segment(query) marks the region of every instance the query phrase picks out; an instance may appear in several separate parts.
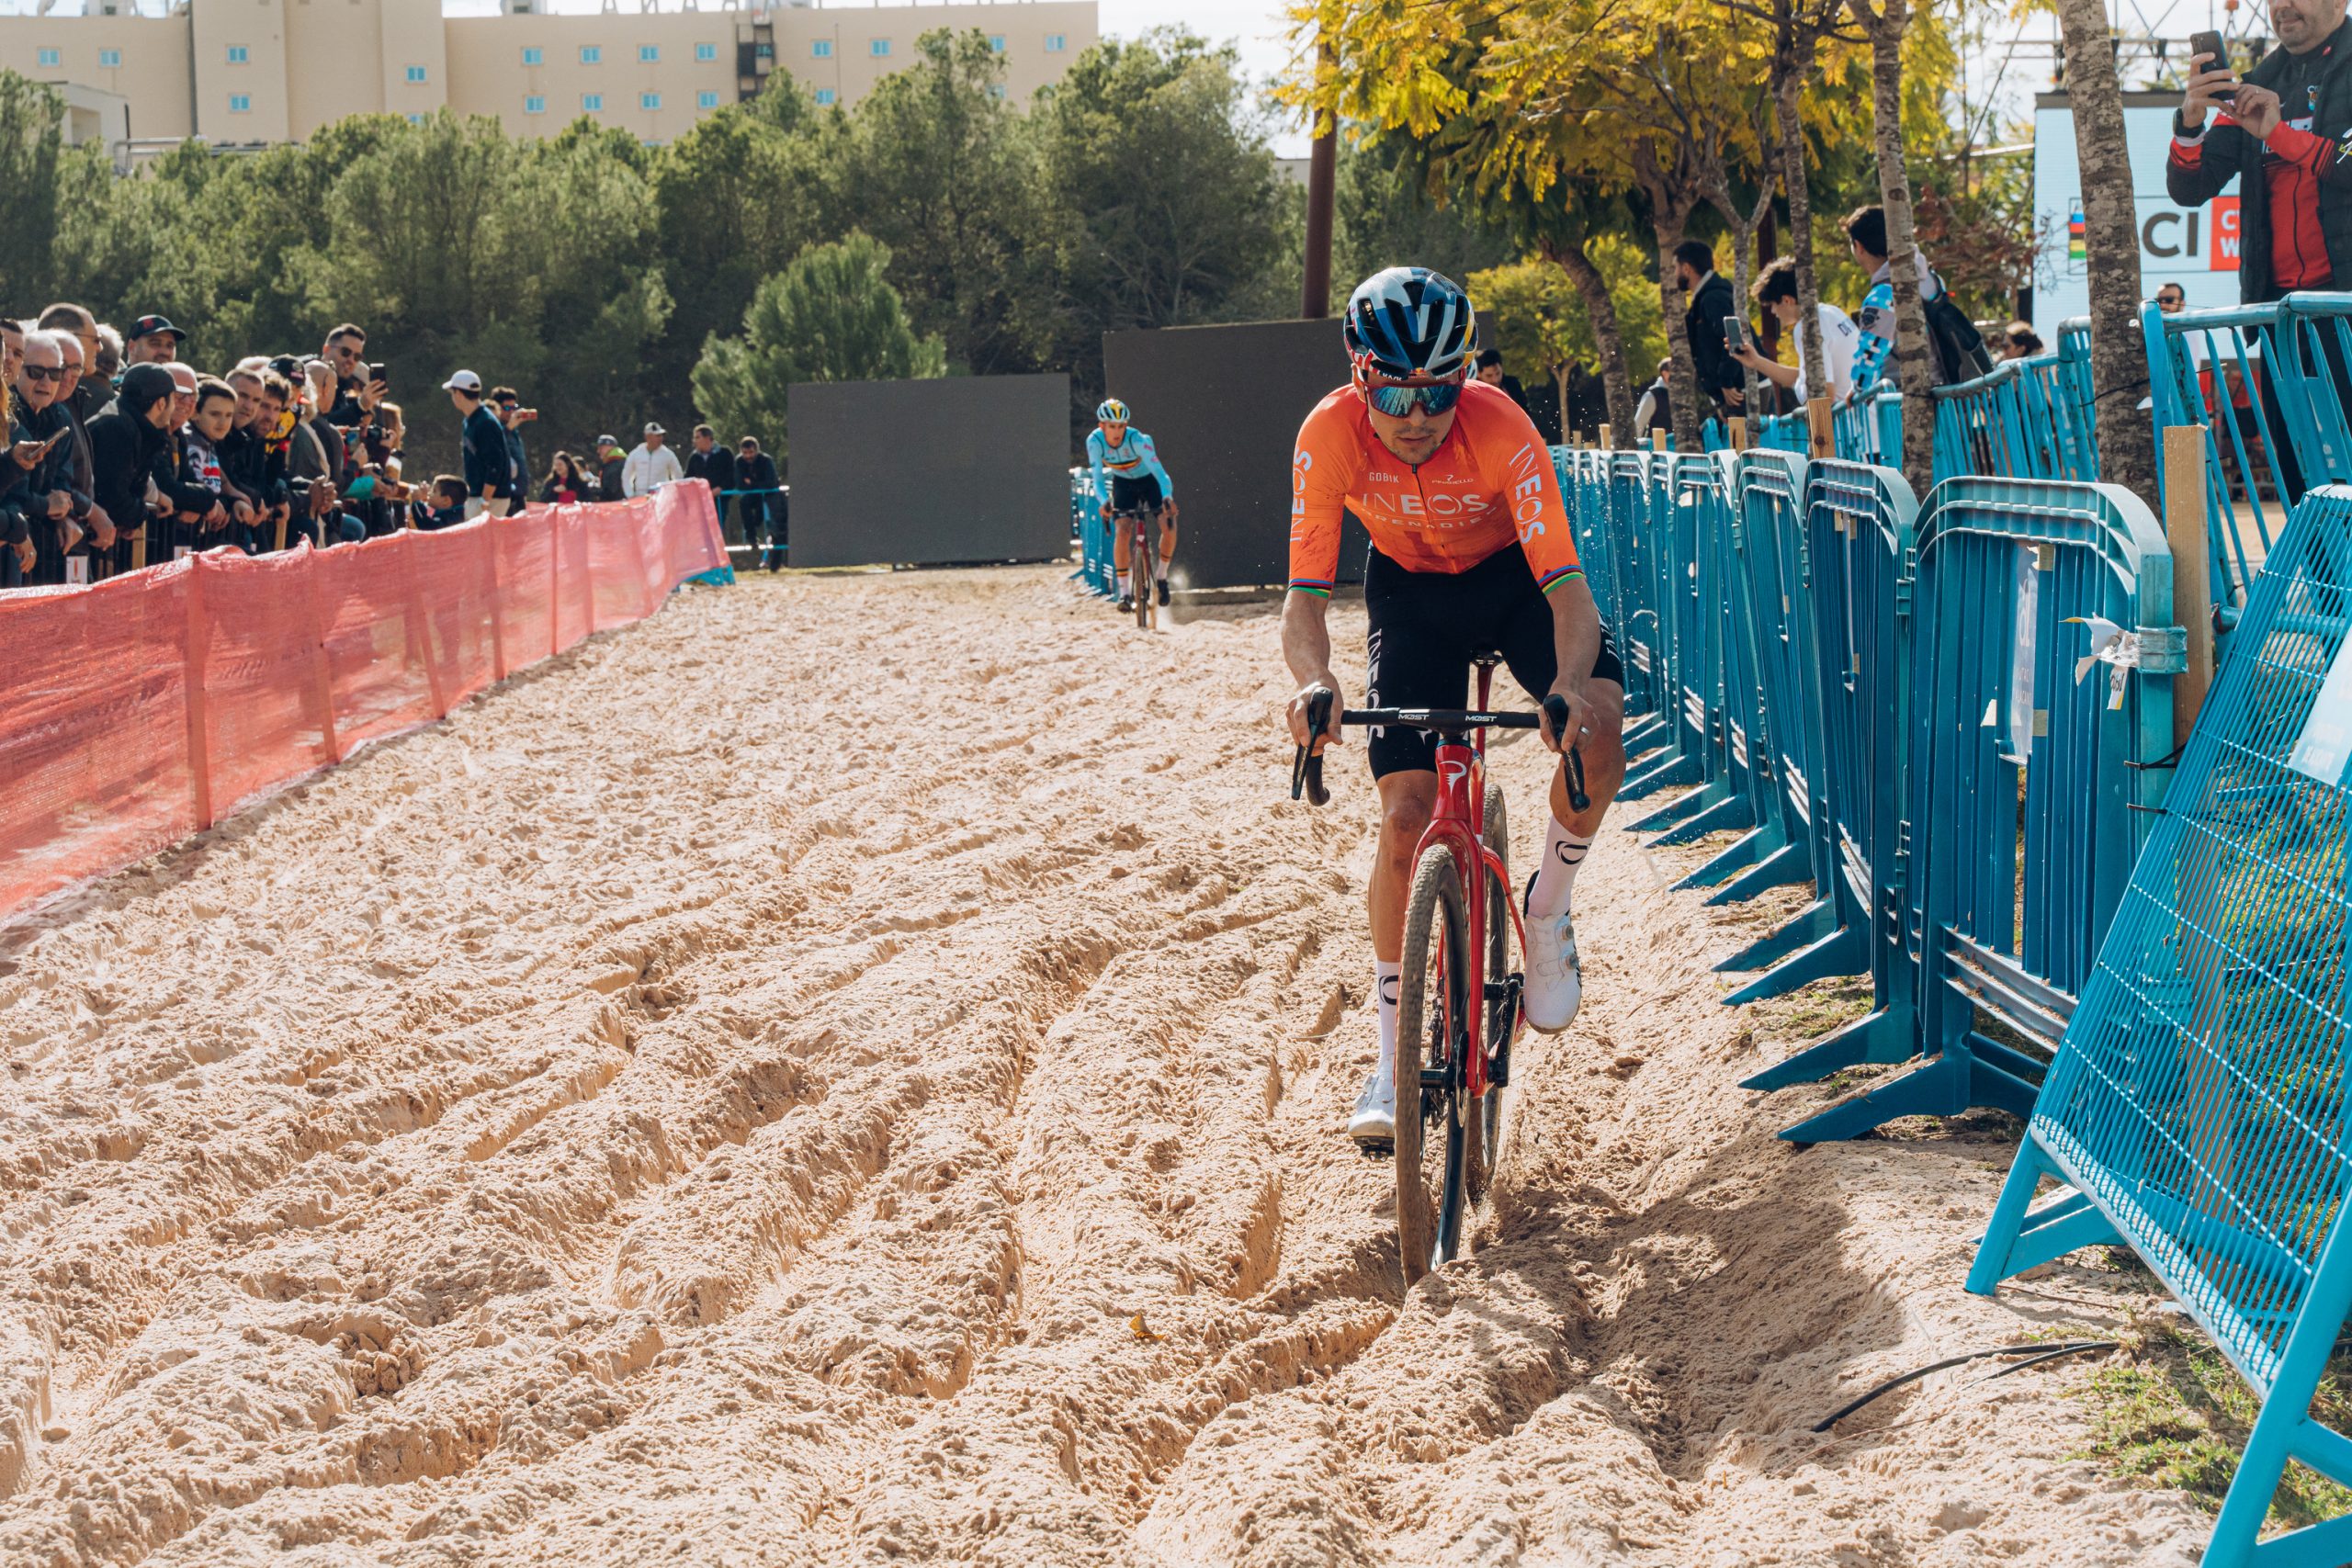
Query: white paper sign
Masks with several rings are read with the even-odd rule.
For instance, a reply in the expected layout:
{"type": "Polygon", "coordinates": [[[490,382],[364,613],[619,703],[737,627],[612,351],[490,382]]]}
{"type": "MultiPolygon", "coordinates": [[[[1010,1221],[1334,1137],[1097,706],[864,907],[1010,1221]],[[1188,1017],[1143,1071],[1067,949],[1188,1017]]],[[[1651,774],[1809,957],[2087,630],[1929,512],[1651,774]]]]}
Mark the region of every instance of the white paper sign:
{"type": "Polygon", "coordinates": [[[74,556],[66,558],[66,581],[69,586],[87,586],[89,582],[89,558],[85,556],[74,556]]]}
{"type": "Polygon", "coordinates": [[[2352,637],[2346,637],[2332,660],[2321,687],[2288,760],[2290,767],[2332,787],[2343,784],[2347,761],[2352,761],[2352,637]]]}
{"type": "Polygon", "coordinates": [[[2021,760],[2030,757],[2034,728],[2034,664],[2038,626],[2039,572],[2035,547],[2028,544],[2016,552],[2017,593],[2008,701],[2010,755],[2021,760]]]}

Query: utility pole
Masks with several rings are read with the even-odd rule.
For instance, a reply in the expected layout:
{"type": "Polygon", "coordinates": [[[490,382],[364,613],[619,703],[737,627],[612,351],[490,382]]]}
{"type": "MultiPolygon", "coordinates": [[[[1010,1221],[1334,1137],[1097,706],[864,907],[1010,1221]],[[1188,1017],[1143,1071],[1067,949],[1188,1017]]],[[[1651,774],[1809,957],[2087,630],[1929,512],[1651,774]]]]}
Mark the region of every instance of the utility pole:
{"type": "MultiPolygon", "coordinates": [[[[1313,141],[1310,153],[1305,231],[1304,283],[1300,315],[1306,319],[1324,319],[1329,314],[1332,227],[1335,195],[1336,114],[1332,114],[1313,141]]],[[[1328,84],[1336,71],[1336,54],[1327,36],[1318,44],[1318,75],[1328,84]]]]}

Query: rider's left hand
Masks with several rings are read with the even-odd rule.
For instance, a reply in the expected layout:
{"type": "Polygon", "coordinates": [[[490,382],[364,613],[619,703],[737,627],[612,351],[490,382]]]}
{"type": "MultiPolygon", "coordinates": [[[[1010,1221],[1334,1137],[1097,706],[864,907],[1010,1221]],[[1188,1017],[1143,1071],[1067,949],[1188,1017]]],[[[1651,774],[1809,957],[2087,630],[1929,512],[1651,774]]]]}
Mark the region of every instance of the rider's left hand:
{"type": "Polygon", "coordinates": [[[1566,738],[1555,735],[1548,716],[1544,716],[1540,729],[1546,749],[1560,753],[1583,735],[1589,723],[1592,708],[1582,689],[1582,683],[1562,680],[1555,683],[1551,694],[1560,696],[1567,703],[1569,710],[1568,732],[1566,738]]]}

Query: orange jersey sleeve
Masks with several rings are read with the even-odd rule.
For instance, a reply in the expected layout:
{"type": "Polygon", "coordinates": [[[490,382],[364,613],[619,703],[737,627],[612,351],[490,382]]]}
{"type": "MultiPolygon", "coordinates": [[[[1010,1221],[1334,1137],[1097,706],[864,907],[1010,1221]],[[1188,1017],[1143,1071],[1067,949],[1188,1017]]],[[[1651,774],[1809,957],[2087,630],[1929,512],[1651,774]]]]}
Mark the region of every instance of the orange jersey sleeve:
{"type": "Polygon", "coordinates": [[[1351,389],[1344,387],[1322,399],[1302,424],[1294,448],[1288,588],[1329,598],[1336,584],[1342,525],[1349,491],[1355,482],[1354,456],[1362,445],[1348,418],[1348,405],[1357,400],[1351,389]]]}
{"type": "Polygon", "coordinates": [[[1343,387],[1320,401],[1301,428],[1294,457],[1290,588],[1329,596],[1336,581],[1341,520],[1351,510],[1363,523],[1376,549],[1410,571],[1458,574],[1518,542],[1545,593],[1580,572],[1570,525],[1548,450],[1526,413],[1502,390],[1474,380],[1464,387],[1453,426],[1437,450],[1418,468],[1408,467],[1379,443],[1358,393],[1343,387]]]}

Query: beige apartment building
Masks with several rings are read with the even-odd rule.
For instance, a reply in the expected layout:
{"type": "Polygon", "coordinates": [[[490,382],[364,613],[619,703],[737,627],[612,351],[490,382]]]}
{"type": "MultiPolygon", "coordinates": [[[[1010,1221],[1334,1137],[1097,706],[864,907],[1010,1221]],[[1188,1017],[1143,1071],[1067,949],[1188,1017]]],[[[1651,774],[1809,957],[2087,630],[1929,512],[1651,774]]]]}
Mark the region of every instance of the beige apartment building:
{"type": "Polygon", "coordinates": [[[1023,0],[1003,4],[895,5],[666,10],[606,8],[597,13],[545,13],[545,0],[503,0],[500,15],[443,17],[439,0],[172,0],[168,9],[134,10],[133,0],[87,0],[85,14],[0,16],[0,66],[67,89],[80,139],[124,137],[118,161],[198,135],[219,146],[299,141],[347,114],[390,112],[421,118],[441,109],[498,117],[512,134],[552,134],[583,115],[655,143],[672,141],[720,105],[751,97],[777,72],[794,76],[822,104],[850,104],[911,58],[917,38],[937,28],[984,32],[1005,62],[1004,94],[1018,102],[1052,82],[1099,36],[1095,0],[1023,0]]]}

